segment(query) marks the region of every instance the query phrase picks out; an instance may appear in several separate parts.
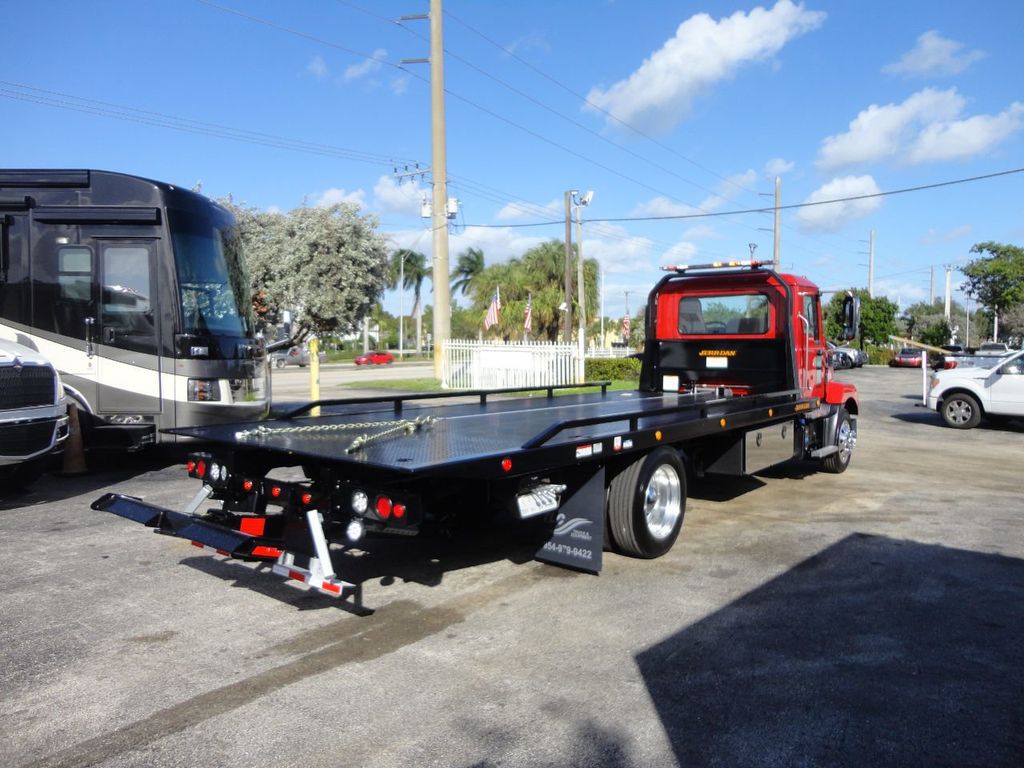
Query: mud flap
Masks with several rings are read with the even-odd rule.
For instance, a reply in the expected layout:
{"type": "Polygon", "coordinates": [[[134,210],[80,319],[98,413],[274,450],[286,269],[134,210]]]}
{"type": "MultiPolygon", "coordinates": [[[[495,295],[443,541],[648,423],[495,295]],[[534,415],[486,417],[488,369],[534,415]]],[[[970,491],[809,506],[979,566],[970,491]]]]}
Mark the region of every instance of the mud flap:
{"type": "Polygon", "coordinates": [[[563,498],[561,505],[554,515],[554,525],[551,536],[538,551],[534,557],[538,560],[596,574],[601,571],[604,540],[605,504],[605,470],[603,466],[587,469],[587,474],[583,475],[584,481],[563,498]]]}

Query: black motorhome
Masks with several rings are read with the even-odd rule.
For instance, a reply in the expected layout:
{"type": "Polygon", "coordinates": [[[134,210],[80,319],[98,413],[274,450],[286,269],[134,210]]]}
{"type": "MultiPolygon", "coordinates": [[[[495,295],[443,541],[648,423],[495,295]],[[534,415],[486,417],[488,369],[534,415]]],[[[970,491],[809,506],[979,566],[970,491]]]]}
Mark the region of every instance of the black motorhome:
{"type": "Polygon", "coordinates": [[[250,287],[235,220],[228,210],[199,194],[164,183],[123,174],[89,170],[0,170],[0,336],[39,350],[59,369],[69,396],[78,407],[87,441],[135,447],[176,438],[160,429],[262,418],[269,411],[269,382],[265,351],[254,335],[250,287]]]}

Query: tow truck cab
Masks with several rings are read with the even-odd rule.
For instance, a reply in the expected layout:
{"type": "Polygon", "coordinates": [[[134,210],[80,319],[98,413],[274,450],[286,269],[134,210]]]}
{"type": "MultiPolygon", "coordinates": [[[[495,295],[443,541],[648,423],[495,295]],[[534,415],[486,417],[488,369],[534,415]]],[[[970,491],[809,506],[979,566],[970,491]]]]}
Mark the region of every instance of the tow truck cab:
{"type": "MultiPolygon", "coordinates": [[[[833,364],[825,336],[820,291],[816,285],[804,277],[778,273],[756,262],[732,262],[727,264],[669,267],[670,272],[650,292],[647,308],[647,343],[643,353],[640,389],[646,391],[683,392],[699,388],[720,388],[738,396],[798,389],[802,396],[817,398],[823,403],[845,407],[851,415],[858,412],[855,386],[833,380],[833,364]]],[[[857,300],[849,295],[844,301],[844,337],[853,339],[859,321],[857,300]]]]}

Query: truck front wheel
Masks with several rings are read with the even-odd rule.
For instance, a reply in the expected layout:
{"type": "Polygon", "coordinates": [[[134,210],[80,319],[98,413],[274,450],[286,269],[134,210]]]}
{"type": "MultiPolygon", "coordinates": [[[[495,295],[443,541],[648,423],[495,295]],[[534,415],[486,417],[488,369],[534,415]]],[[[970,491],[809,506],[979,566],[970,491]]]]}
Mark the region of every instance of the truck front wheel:
{"type": "Polygon", "coordinates": [[[976,427],[981,421],[981,409],[976,399],[970,395],[963,393],[957,393],[946,397],[943,401],[941,408],[941,414],[944,421],[948,426],[958,429],[967,429],[976,427]]]}
{"type": "Polygon", "coordinates": [[[835,443],[838,450],[822,460],[822,465],[826,472],[837,474],[844,472],[850,463],[857,438],[856,427],[849,413],[844,407],[839,410],[835,443]]]}
{"type": "Polygon", "coordinates": [[[610,481],[608,497],[608,519],[611,537],[620,551],[629,555],[648,559],[659,557],[671,549],[680,532],[685,511],[686,495],[686,478],[683,464],[677,452],[670,447],[660,447],[630,464],[610,481]]]}

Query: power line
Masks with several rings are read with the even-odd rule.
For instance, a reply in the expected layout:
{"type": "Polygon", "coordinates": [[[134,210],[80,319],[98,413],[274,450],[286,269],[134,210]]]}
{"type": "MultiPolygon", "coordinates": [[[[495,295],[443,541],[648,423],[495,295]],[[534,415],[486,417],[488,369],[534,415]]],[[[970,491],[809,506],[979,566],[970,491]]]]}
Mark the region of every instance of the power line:
{"type": "Polygon", "coordinates": [[[310,142],[213,123],[77,96],[63,92],[44,89],[22,83],[0,80],[0,97],[80,112],[93,115],[213,137],[372,164],[390,166],[396,163],[415,162],[400,158],[329,145],[310,142]]]}

